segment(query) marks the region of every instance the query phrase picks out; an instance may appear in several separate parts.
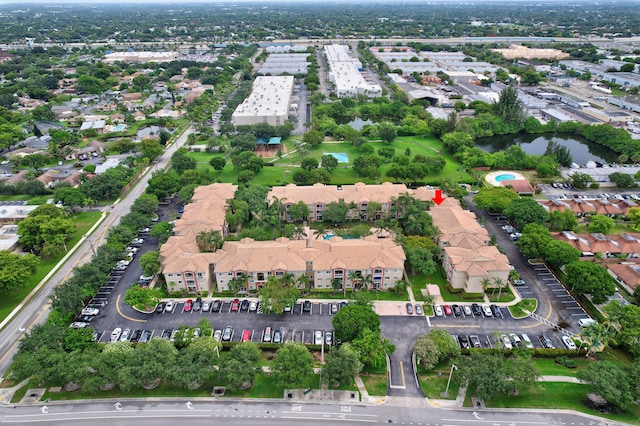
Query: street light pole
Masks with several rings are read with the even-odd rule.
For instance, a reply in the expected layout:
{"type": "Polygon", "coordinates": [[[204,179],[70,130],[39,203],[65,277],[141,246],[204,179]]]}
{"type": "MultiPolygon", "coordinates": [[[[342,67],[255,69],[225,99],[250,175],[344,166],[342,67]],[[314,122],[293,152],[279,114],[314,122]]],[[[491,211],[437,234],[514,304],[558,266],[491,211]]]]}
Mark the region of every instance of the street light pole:
{"type": "Polygon", "coordinates": [[[451,368],[450,373],[445,391],[445,395],[446,393],[448,396],[448,391],[450,384],[452,376],[454,369],[457,370],[457,366],[456,365],[452,363],[452,364],[451,368]]]}

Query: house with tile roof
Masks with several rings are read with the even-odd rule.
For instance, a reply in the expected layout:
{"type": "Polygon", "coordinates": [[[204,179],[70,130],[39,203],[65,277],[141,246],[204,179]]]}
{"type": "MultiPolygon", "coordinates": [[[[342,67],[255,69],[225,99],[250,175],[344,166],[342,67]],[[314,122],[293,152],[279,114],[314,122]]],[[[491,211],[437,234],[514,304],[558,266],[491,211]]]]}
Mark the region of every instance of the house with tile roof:
{"type": "Polygon", "coordinates": [[[483,280],[488,279],[491,283],[496,278],[507,284],[511,267],[507,257],[498,250],[496,246],[489,245],[490,241],[488,231],[479,224],[474,213],[463,209],[457,199],[447,198],[440,205],[434,206],[429,211],[433,221],[433,225],[437,227],[439,231],[437,238],[438,245],[443,249],[443,266],[448,281],[453,289],[461,290],[467,293],[483,293],[483,280]]]}
{"type": "Polygon", "coordinates": [[[562,212],[568,210],[572,211],[575,215],[581,217],[590,214],[601,214],[611,217],[619,215],[627,216],[626,215],[631,207],[639,207],[632,201],[628,200],[606,199],[551,199],[538,201],[547,212],[558,211],[562,212]]]}
{"type": "Polygon", "coordinates": [[[571,231],[564,231],[557,233],[550,233],[555,239],[566,242],[570,244],[581,252],[583,257],[591,257],[598,253],[602,254],[606,257],[610,257],[623,254],[631,258],[640,258],[640,233],[627,233],[619,235],[606,235],[599,233],[587,233],[577,234],[571,231]]]}

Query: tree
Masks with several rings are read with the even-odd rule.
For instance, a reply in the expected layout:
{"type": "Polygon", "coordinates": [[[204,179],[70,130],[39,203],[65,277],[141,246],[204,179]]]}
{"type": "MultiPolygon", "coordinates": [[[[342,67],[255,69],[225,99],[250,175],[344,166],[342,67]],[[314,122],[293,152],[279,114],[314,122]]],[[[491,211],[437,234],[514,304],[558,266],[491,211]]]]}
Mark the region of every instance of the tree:
{"type": "Polygon", "coordinates": [[[293,283],[288,280],[282,279],[278,279],[271,275],[264,286],[258,290],[258,294],[262,303],[262,309],[265,314],[272,314],[281,315],[286,306],[293,306],[300,296],[300,291],[293,283]]]}
{"type": "Polygon", "coordinates": [[[534,223],[525,225],[523,229],[521,238],[516,243],[517,247],[520,249],[524,256],[530,259],[544,258],[545,249],[550,242],[555,240],[551,236],[547,228],[540,224],[534,223]]]}
{"type": "Polygon", "coordinates": [[[443,147],[449,152],[453,154],[462,151],[466,148],[470,148],[474,147],[474,142],[472,137],[470,134],[463,132],[451,132],[443,135],[442,136],[443,147]]]}
{"type": "Polygon", "coordinates": [[[614,220],[607,216],[599,214],[591,216],[589,220],[589,226],[592,231],[604,234],[608,234],[614,226],[614,220]]]}
{"type": "Polygon", "coordinates": [[[568,243],[563,241],[553,239],[549,241],[544,249],[544,258],[547,263],[554,268],[559,268],[565,265],[580,260],[581,252],[568,243]]]}
{"type": "Polygon", "coordinates": [[[338,159],[331,155],[326,154],[321,157],[321,167],[325,169],[330,172],[337,168],[338,166],[338,159]]]}
{"type": "Polygon", "coordinates": [[[440,352],[436,344],[430,336],[427,334],[417,338],[413,350],[416,356],[416,362],[424,367],[425,369],[430,370],[434,368],[440,361],[440,352]]]}
{"type": "Polygon", "coordinates": [[[156,211],[158,207],[158,199],[155,195],[149,194],[143,194],[138,198],[134,201],[131,207],[131,212],[138,213],[142,215],[148,216],[152,216],[156,211]]]}
{"type": "Polygon", "coordinates": [[[635,402],[640,395],[638,391],[637,382],[631,380],[638,374],[632,372],[629,367],[625,368],[612,363],[608,361],[598,361],[591,364],[584,370],[578,372],[576,377],[590,384],[594,391],[603,397],[608,402],[622,409],[624,409],[635,402]]]}
{"type": "Polygon", "coordinates": [[[35,272],[40,260],[35,255],[31,254],[20,255],[14,254],[7,250],[0,250],[0,291],[16,290],[27,284],[30,277],[35,272]]]}
{"type": "Polygon", "coordinates": [[[201,252],[215,252],[223,246],[224,240],[220,231],[216,230],[212,230],[208,231],[203,230],[198,233],[196,237],[196,243],[198,247],[201,252]]]}
{"type": "Polygon", "coordinates": [[[321,132],[317,130],[310,130],[310,131],[304,134],[303,137],[303,141],[313,147],[314,146],[321,144],[324,140],[325,135],[321,132]]]}
{"type": "Polygon", "coordinates": [[[622,188],[627,188],[636,186],[635,181],[631,175],[624,173],[618,172],[614,172],[609,175],[609,179],[612,183],[616,184],[617,187],[622,188]]]}
{"type": "Polygon", "coordinates": [[[360,361],[357,353],[348,343],[344,343],[339,348],[333,347],[327,356],[326,360],[326,364],[323,368],[323,375],[330,385],[341,384],[345,384],[351,381],[355,375],[359,373],[362,369],[363,365],[360,361]]]}
{"type": "Polygon", "coordinates": [[[310,171],[317,168],[319,164],[317,159],[316,159],[312,157],[305,157],[301,162],[301,168],[305,170],[310,171]]]}
{"type": "Polygon", "coordinates": [[[344,342],[350,342],[359,337],[362,330],[366,328],[375,333],[380,333],[380,320],[378,315],[369,307],[350,304],[339,310],[337,314],[333,316],[332,322],[335,332],[335,339],[344,342]]]}
{"type": "Polygon", "coordinates": [[[164,148],[157,141],[149,139],[143,139],[139,145],[139,149],[142,157],[147,159],[149,162],[153,162],[154,160],[162,155],[164,151],[164,148]]]}
{"type": "Polygon", "coordinates": [[[546,211],[538,202],[531,198],[520,198],[512,202],[511,205],[504,209],[504,213],[518,229],[523,229],[525,225],[532,223],[544,224],[548,218],[548,214],[546,211]]]}
{"type": "Polygon", "coordinates": [[[491,188],[481,188],[474,199],[475,204],[480,208],[486,209],[487,211],[495,213],[501,213],[515,201],[520,198],[517,193],[508,188],[502,187],[495,187],[491,188]]]}
{"type": "Polygon", "coordinates": [[[571,210],[568,209],[562,212],[556,210],[549,212],[549,219],[550,229],[556,231],[571,230],[575,230],[578,225],[578,221],[574,214],[571,210]]]}
{"type": "Polygon", "coordinates": [[[194,340],[185,348],[180,351],[177,356],[176,368],[172,373],[172,381],[185,388],[190,389],[195,387],[201,384],[209,378],[214,371],[214,368],[217,358],[215,353],[221,349],[221,343],[217,341],[211,336],[204,336],[194,340]]]}
{"type": "Polygon", "coordinates": [[[172,371],[175,365],[177,350],[171,342],[165,339],[155,338],[143,345],[138,345],[134,352],[134,356],[129,368],[124,369],[119,377],[120,387],[130,391],[131,387],[125,385],[124,376],[130,374],[130,380],[133,379],[135,384],[139,387],[144,386],[151,386],[158,380],[169,378],[172,371]]]}
{"type": "Polygon", "coordinates": [[[402,241],[402,245],[411,270],[413,274],[422,273],[428,275],[435,273],[440,252],[438,247],[431,238],[418,236],[407,236],[402,241]]]}
{"type": "Polygon", "coordinates": [[[584,173],[576,173],[578,172],[571,174],[571,184],[577,189],[586,189],[588,185],[592,182],[593,182],[593,178],[588,174],[584,173]]]}
{"type": "Polygon", "coordinates": [[[193,158],[188,156],[188,151],[184,148],[180,148],[171,156],[171,163],[174,170],[180,175],[187,170],[196,169],[197,161],[193,158]]]}
{"type": "Polygon", "coordinates": [[[141,256],[139,260],[144,274],[146,276],[153,276],[158,272],[160,268],[159,255],[159,251],[149,251],[141,256]]]}
{"type": "Polygon", "coordinates": [[[518,99],[518,93],[516,88],[512,86],[507,86],[501,91],[498,102],[494,106],[494,110],[496,115],[504,120],[505,123],[512,125],[518,129],[520,129],[520,127],[524,121],[525,117],[523,104],[518,99]]]}
{"type": "Polygon", "coordinates": [[[605,302],[608,296],[614,294],[616,288],[614,280],[604,267],[593,262],[583,261],[576,261],[565,266],[566,282],[570,289],[580,295],[591,294],[593,303],[598,304],[605,302]]]}
{"type": "Polygon", "coordinates": [[[286,342],[277,352],[277,357],[273,362],[272,371],[277,385],[289,388],[299,388],[313,372],[313,366],[314,360],[312,355],[309,351],[306,346],[301,343],[286,342]]]}
{"type": "Polygon", "coordinates": [[[640,224],[640,208],[636,207],[631,207],[628,211],[626,218],[631,221],[636,229],[637,229],[640,224]]]}
{"type": "Polygon", "coordinates": [[[160,244],[163,244],[170,237],[173,230],[173,224],[166,222],[157,222],[151,229],[150,235],[155,238],[158,238],[160,244]]]}
{"type": "Polygon", "coordinates": [[[302,201],[297,202],[299,203],[293,204],[289,207],[289,214],[291,218],[295,221],[301,221],[305,218],[309,216],[310,210],[307,204],[302,201]]]}
{"type": "Polygon", "coordinates": [[[230,390],[236,390],[250,386],[261,369],[259,364],[261,353],[257,345],[251,342],[244,342],[231,348],[229,354],[221,359],[219,367],[219,375],[221,379],[226,381],[227,385],[230,390]]]}
{"type": "Polygon", "coordinates": [[[385,158],[385,162],[389,162],[395,155],[395,149],[389,146],[385,146],[378,149],[378,153],[381,157],[385,158]]]}
{"type": "Polygon", "coordinates": [[[348,205],[343,201],[338,202],[332,202],[326,205],[326,207],[323,213],[323,219],[330,223],[339,224],[343,223],[346,219],[346,217],[348,210],[348,205]]]}
{"type": "Polygon", "coordinates": [[[640,307],[631,304],[621,305],[618,301],[614,300],[609,303],[604,309],[609,319],[610,325],[619,332],[615,334],[614,339],[615,343],[624,345],[632,355],[636,357],[640,356],[640,307]]]}
{"type": "Polygon", "coordinates": [[[395,126],[391,123],[386,122],[378,125],[378,134],[381,140],[389,144],[394,141],[397,136],[397,132],[395,126]]]}
{"type": "Polygon", "coordinates": [[[125,295],[124,302],[129,305],[144,311],[148,311],[157,305],[165,295],[164,291],[159,288],[147,288],[136,285],[132,285],[127,291],[125,295]]]}
{"type": "Polygon", "coordinates": [[[226,164],[226,158],[222,157],[213,157],[209,162],[209,163],[216,171],[221,172],[224,168],[226,164]]]}
{"type": "Polygon", "coordinates": [[[66,218],[61,209],[49,204],[45,204],[38,207],[30,213],[25,219],[18,223],[19,243],[26,249],[38,254],[46,250],[45,256],[55,254],[55,250],[67,249],[65,243],[68,239],[70,234],[75,230],[75,225],[71,219],[66,218]]]}
{"type": "MultiPolygon", "coordinates": [[[[360,330],[358,337],[351,341],[352,348],[358,353],[360,361],[364,364],[380,368],[386,364],[387,356],[395,351],[395,346],[390,343],[379,331],[373,331],[366,327],[360,330]]],[[[367,306],[362,306],[365,308],[372,309],[367,306]]]]}

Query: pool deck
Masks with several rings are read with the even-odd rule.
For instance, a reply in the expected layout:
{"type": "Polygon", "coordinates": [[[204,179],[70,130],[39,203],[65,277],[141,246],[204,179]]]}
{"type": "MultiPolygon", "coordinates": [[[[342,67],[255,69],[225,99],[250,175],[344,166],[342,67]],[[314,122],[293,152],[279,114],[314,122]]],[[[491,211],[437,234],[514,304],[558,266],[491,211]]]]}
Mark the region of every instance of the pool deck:
{"type": "Polygon", "coordinates": [[[502,186],[500,181],[496,180],[496,177],[506,174],[513,175],[515,180],[527,180],[523,175],[519,173],[514,171],[501,170],[499,171],[495,171],[488,173],[485,178],[488,183],[494,186],[502,186]]]}

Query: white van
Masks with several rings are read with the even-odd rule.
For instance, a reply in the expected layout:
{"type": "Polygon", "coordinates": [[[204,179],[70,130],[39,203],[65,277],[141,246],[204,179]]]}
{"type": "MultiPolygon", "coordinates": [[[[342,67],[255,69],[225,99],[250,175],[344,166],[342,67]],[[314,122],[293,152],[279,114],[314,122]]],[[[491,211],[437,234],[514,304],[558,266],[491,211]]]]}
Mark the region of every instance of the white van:
{"type": "Polygon", "coordinates": [[[590,318],[584,318],[578,320],[578,325],[581,327],[587,327],[591,325],[596,323],[596,321],[590,318]]]}

